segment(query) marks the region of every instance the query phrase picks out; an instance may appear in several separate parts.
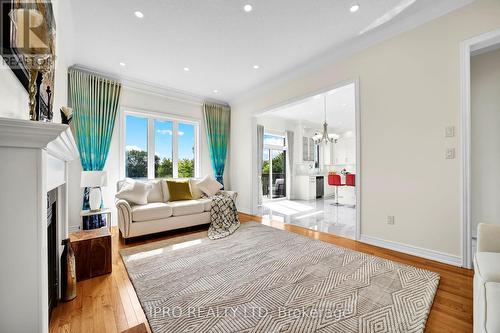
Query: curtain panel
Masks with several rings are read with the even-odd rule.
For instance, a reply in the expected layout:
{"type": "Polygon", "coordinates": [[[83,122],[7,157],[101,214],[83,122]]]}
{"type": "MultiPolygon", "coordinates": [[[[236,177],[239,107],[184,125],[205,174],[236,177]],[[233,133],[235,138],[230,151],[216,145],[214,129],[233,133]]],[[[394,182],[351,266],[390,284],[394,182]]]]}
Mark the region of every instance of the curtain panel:
{"type": "Polygon", "coordinates": [[[264,126],[262,125],[257,125],[257,168],[258,190],[258,194],[257,203],[259,206],[262,205],[263,190],[262,185],[262,179],[263,157],[263,153],[264,131],[264,126]]]}
{"type": "Polygon", "coordinates": [[[212,168],[214,172],[216,180],[223,185],[223,177],[227,154],[230,130],[230,107],[221,105],[204,103],[203,108],[203,113],[208,145],[212,168]]]}
{"type": "MultiPolygon", "coordinates": [[[[114,128],[116,116],[118,110],[121,87],[120,83],[89,73],[73,68],[68,70],[69,78],[69,103],[73,110],[73,127],[77,145],[80,155],[81,166],[84,171],[102,171],[105,165],[109,151],[110,144],[114,128]]],[[[84,194],[84,198],[82,207],[84,210],[89,209],[88,194],[88,188],[86,188],[84,194]]],[[[101,227],[102,221],[92,221],[89,223],[94,223],[93,227],[101,227]]]]}
{"type": "Polygon", "coordinates": [[[294,166],[294,132],[292,131],[287,130],[286,133],[287,156],[287,164],[288,168],[287,175],[288,180],[287,181],[287,197],[289,200],[292,199],[293,194],[294,166]]]}

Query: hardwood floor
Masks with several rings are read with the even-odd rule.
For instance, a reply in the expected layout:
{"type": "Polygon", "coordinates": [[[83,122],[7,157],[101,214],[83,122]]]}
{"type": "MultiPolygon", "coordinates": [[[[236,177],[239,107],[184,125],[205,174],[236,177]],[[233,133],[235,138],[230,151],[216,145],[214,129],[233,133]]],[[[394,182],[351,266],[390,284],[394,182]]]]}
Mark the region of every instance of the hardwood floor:
{"type": "MultiPolygon", "coordinates": [[[[50,324],[50,332],[79,332],[83,333],[116,332],[121,332],[143,323],[150,333],[145,316],[126,271],[118,251],[123,248],[174,237],[200,231],[204,229],[195,229],[181,233],[172,234],[126,245],[118,238],[118,230],[114,228],[112,237],[113,255],[113,270],[111,274],[79,282],[77,286],[77,298],[71,302],[59,304],[54,310],[50,324]]],[[[472,332],[472,283],[473,271],[436,262],[365,244],[330,234],[322,233],[279,222],[272,221],[264,223],[277,228],[286,230],[355,250],[433,271],[440,274],[441,278],[439,286],[427,324],[426,332],[452,333],[467,332],[472,332]]],[[[243,214],[239,214],[241,222],[260,221],[260,217],[243,214]]]]}

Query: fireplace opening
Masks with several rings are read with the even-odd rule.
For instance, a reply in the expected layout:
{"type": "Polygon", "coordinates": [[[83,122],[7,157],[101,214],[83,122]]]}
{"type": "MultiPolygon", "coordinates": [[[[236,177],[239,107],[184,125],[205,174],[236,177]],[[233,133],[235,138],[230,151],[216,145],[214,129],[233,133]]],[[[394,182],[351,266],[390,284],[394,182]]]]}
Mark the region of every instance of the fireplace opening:
{"type": "Polygon", "coordinates": [[[49,320],[53,309],[54,309],[57,304],[58,296],[58,279],[59,275],[58,268],[58,260],[57,219],[57,189],[54,189],[47,193],[47,238],[48,260],[48,298],[49,320]]]}

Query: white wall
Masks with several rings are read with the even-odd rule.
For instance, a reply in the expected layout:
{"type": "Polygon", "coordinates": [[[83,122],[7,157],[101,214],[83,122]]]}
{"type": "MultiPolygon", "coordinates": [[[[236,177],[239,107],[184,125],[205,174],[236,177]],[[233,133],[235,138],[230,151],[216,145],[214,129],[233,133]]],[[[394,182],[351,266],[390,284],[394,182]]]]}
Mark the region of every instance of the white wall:
{"type": "Polygon", "coordinates": [[[471,62],[471,135],[472,142],[471,151],[471,211],[473,236],[476,234],[477,224],[480,222],[500,224],[500,206],[497,201],[500,196],[500,49],[472,57],[471,62]]]}
{"type": "Polygon", "coordinates": [[[24,119],[29,119],[29,109],[28,105],[29,101],[28,93],[14,74],[6,65],[0,68],[0,117],[24,119]]]}
{"type": "Polygon", "coordinates": [[[253,151],[252,142],[255,136],[251,120],[254,114],[297,97],[307,95],[358,77],[360,82],[361,134],[361,200],[361,234],[437,251],[457,257],[461,254],[460,190],[459,159],[445,160],[445,148],[459,148],[459,136],[450,139],[444,137],[444,127],[454,125],[459,133],[459,43],[463,40],[500,27],[500,0],[477,0],[470,5],[381,43],[343,60],[331,62],[263,92],[251,94],[244,99],[232,103],[233,115],[232,132],[238,132],[238,143],[232,145],[231,154],[232,165],[231,180],[233,188],[239,192],[238,206],[241,211],[250,212],[252,197],[251,177],[238,177],[242,174],[250,175],[255,171],[248,159],[248,153],[253,151]],[[388,215],[395,215],[395,225],[388,225],[386,221],[388,215]]]}
{"type": "MultiPolygon", "coordinates": [[[[103,199],[106,207],[112,208],[112,224],[116,226],[117,222],[116,210],[114,204],[114,196],[116,192],[116,184],[120,177],[120,125],[123,109],[129,108],[150,111],[194,119],[200,121],[200,149],[201,175],[213,174],[211,166],[206,137],[206,133],[202,116],[202,106],[197,102],[180,101],[168,98],[160,95],[134,89],[123,87],[121,95],[120,106],[120,113],[116,120],[108,158],[104,169],[108,174],[108,186],[103,189],[103,199]]],[[[81,166],[80,161],[75,161],[70,165],[69,208],[69,213],[70,219],[69,224],[70,228],[80,225],[79,215],[82,204],[83,190],[80,186],[80,180],[81,166]]],[[[225,179],[226,188],[229,188],[229,180],[226,172],[225,179]]]]}

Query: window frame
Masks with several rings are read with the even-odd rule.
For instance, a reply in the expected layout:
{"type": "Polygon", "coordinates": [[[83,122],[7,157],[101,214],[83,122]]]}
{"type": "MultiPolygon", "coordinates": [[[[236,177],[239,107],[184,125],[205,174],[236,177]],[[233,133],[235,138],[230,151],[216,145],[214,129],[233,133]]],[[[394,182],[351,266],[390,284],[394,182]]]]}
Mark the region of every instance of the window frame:
{"type": "Polygon", "coordinates": [[[121,108],[120,113],[120,172],[120,179],[126,178],[126,120],[128,115],[147,119],[147,150],[148,156],[147,179],[155,179],[154,156],[155,158],[155,120],[164,121],[171,121],[173,134],[172,137],[172,158],[173,178],[178,178],[178,135],[177,135],[179,123],[193,125],[195,138],[194,143],[194,177],[199,179],[201,166],[200,151],[200,119],[187,117],[180,117],[177,115],[162,113],[153,111],[128,108],[121,108]]]}

